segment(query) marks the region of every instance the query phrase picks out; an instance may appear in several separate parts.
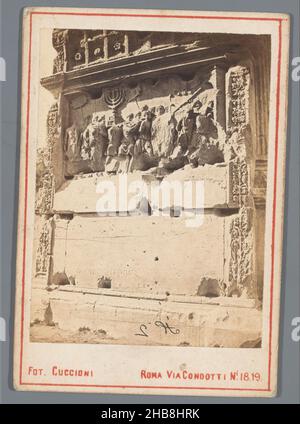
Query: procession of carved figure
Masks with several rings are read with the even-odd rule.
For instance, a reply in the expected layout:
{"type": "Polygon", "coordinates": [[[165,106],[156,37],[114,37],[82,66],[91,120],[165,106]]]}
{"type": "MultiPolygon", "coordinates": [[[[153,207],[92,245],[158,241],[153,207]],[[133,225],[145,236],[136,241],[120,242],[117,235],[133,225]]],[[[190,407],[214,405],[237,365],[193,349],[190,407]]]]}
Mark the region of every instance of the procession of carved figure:
{"type": "Polygon", "coordinates": [[[153,170],[158,169],[164,169],[167,173],[183,167],[187,164],[195,167],[224,161],[224,153],[218,142],[218,134],[217,125],[213,118],[213,101],[208,102],[204,113],[201,100],[197,100],[178,114],[180,106],[175,109],[174,103],[169,106],[159,105],[150,109],[148,105],[144,105],[137,113],[130,113],[124,118],[117,117],[115,108],[109,119],[103,114],[96,113],[84,119],[84,128],[80,130],[74,122],[66,131],[64,150],[67,163],[67,175],[86,172],[104,172],[111,174],[153,170]]]}

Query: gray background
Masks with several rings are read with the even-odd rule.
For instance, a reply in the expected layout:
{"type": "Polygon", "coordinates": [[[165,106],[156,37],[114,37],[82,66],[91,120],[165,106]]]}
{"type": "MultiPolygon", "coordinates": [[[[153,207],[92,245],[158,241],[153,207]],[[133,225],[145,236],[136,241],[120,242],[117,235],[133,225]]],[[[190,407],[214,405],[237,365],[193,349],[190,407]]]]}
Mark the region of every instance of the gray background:
{"type": "Polygon", "coordinates": [[[7,342],[0,342],[0,356],[1,364],[0,403],[96,403],[100,404],[115,403],[244,403],[300,403],[300,343],[292,342],[291,333],[292,329],[291,324],[293,317],[300,316],[299,271],[299,176],[299,92],[300,82],[293,82],[290,77],[289,98],[289,112],[287,150],[285,220],[280,329],[279,387],[278,396],[273,399],[167,396],[109,395],[15,392],[12,387],[12,347],[15,276],[16,224],[18,191],[20,118],[21,16],[23,7],[32,6],[98,7],[133,8],[182,9],[220,11],[283,12],[291,15],[291,50],[290,57],[299,56],[299,0],[254,0],[250,1],[190,0],[180,1],[161,0],[93,1],[83,2],[82,0],[60,1],[33,0],[29,1],[15,0],[0,0],[1,44],[0,56],[5,58],[7,66],[7,82],[0,82],[1,107],[2,107],[0,123],[1,127],[1,201],[0,205],[1,223],[1,250],[0,315],[6,319],[7,327],[7,342]]]}

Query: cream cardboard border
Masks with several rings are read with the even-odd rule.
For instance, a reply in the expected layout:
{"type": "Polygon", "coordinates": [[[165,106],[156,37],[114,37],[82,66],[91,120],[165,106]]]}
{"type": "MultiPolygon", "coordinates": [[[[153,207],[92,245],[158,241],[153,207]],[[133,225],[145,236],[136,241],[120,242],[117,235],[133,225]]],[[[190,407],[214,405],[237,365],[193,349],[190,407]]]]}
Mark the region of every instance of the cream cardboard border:
{"type": "Polygon", "coordinates": [[[14,353],[14,385],[17,390],[120,393],[232,396],[276,396],[277,386],[278,336],[284,201],[288,66],[289,16],[277,14],[216,12],[114,9],[28,8],[24,10],[23,47],[21,146],[17,263],[14,353]],[[32,250],[35,188],[35,166],[39,80],[38,52],[40,47],[38,34],[41,28],[55,28],[96,28],[137,30],[156,29],[170,31],[270,34],[272,41],[268,171],[265,247],[264,299],[263,310],[263,345],[261,349],[228,349],[128,346],[53,344],[29,343],[29,334],[32,250]],[[143,368],[160,369],[178,369],[184,362],[191,371],[223,372],[230,370],[260,371],[264,377],[259,384],[239,382],[239,390],[234,384],[227,381],[222,384],[199,382],[188,383],[189,387],[202,385],[202,389],[185,388],[183,383],[181,389],[172,389],[170,381],[144,382],[140,380],[138,371],[143,368]],[[96,368],[96,376],[93,381],[88,381],[91,387],[83,386],[80,380],[72,379],[73,386],[66,380],[57,380],[52,376],[31,377],[25,376],[24,370],[30,365],[47,370],[54,364],[53,357],[59,366],[70,368],[96,368]],[[272,327],[272,342],[271,361],[268,365],[270,297],[272,222],[272,210],[276,202],[275,220],[274,273],[272,327]],[[276,94],[279,87],[279,105],[277,182],[276,197],[274,200],[274,164],[276,125],[276,94]],[[278,33],[280,19],[282,31],[281,65],[278,69],[278,33]],[[112,14],[143,14],[145,17],[96,16],[97,13],[112,14]],[[33,41],[31,45],[31,72],[28,76],[28,58],[30,35],[33,41]],[[56,15],[53,13],[89,13],[85,16],[65,15],[56,15]],[[26,138],[29,138],[27,172],[26,167],[26,138]],[[136,387],[155,384],[169,388],[158,388],[136,387]],[[24,220],[26,195],[28,204],[26,226],[24,220]],[[23,292],[23,267],[25,263],[26,267],[23,292]],[[271,381],[269,386],[267,379],[269,365],[271,381]],[[30,119],[28,129],[27,114],[28,107],[30,119]],[[30,97],[28,100],[28,87],[30,81],[30,97]],[[228,18],[247,18],[241,21],[228,18]],[[93,387],[92,385],[105,385],[108,387],[93,387]],[[22,257],[26,247],[26,260],[22,257]],[[277,84],[278,70],[281,78],[277,84]],[[268,21],[256,20],[266,17],[268,21]],[[21,307],[24,301],[24,315],[21,307]],[[88,364],[81,359],[88,358],[88,364]],[[211,19],[212,15],[221,19],[211,19]],[[26,171],[29,175],[26,184],[26,171]],[[21,371],[20,356],[23,364],[21,371]],[[24,232],[27,240],[24,244],[24,232]]]}

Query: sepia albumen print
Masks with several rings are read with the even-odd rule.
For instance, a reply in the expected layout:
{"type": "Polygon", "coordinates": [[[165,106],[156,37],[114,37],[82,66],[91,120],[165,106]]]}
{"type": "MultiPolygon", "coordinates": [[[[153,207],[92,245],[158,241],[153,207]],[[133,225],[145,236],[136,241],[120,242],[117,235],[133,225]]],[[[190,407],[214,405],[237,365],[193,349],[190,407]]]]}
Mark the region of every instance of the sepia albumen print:
{"type": "MultiPolygon", "coordinates": [[[[47,116],[47,137],[37,146],[35,255],[32,295],[31,340],[49,342],[148,344],[217,347],[261,347],[261,305],[263,288],[265,208],[267,162],[270,71],[270,37],[264,35],[202,34],[147,31],[85,30],[60,28],[43,35],[44,42],[57,51],[47,77],[41,77],[41,85],[54,96],[47,116]]],[[[49,54],[49,47],[40,51],[40,62],[49,54]]],[[[43,125],[46,116],[39,116],[39,125],[43,125]]]]}

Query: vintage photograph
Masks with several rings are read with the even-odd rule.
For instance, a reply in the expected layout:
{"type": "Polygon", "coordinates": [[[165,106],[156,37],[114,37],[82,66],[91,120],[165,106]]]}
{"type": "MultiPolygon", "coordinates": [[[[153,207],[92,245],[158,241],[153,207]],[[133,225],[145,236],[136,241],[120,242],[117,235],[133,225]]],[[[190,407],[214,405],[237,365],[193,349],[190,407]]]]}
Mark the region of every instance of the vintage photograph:
{"type": "Polygon", "coordinates": [[[261,348],[265,213],[270,83],[270,36],[152,31],[87,30],[56,28],[41,30],[40,69],[49,75],[40,75],[40,103],[36,163],[36,192],[30,338],[32,342],[131,344],[212,347],[261,348]]]}
{"type": "Polygon", "coordinates": [[[17,390],[158,394],[246,396],[275,396],[277,387],[277,362],[281,273],[286,127],[289,17],[281,14],[181,11],[50,8],[30,8],[24,10],[20,185],[19,200],[14,359],[14,383],[17,390]]]}

